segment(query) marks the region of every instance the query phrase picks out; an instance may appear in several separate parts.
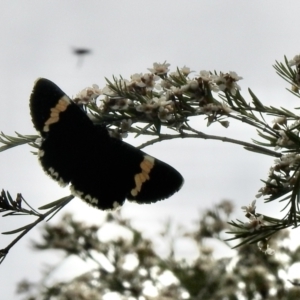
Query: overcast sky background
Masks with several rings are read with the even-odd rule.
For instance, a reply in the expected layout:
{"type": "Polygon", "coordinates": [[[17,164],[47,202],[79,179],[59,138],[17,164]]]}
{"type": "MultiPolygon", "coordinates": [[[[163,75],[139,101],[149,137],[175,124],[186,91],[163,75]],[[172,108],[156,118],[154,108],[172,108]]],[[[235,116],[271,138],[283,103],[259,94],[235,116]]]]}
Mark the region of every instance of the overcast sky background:
{"type": "MultiPolygon", "coordinates": [[[[46,77],[60,86],[71,97],[82,89],[95,83],[102,87],[106,84],[104,78],[121,74],[126,78],[135,73],[147,72],[154,62],[170,62],[172,71],[185,65],[198,73],[200,70],[235,71],[244,78],[240,83],[243,95],[250,100],[246,88],[250,87],[265,104],[290,108],[299,107],[299,101],[284,90],[288,85],[276,75],[272,65],[286,55],[290,59],[300,52],[299,41],[299,22],[300,1],[257,0],[247,1],[151,0],[107,1],[50,1],[16,0],[0,2],[0,37],[1,41],[0,56],[0,130],[11,135],[16,131],[25,134],[35,134],[30,118],[28,103],[34,80],[38,77],[46,77]],[[72,47],[85,47],[93,49],[93,54],[85,58],[81,67],[77,67],[77,58],[71,53],[72,47]]],[[[167,200],[156,204],[140,206],[126,202],[122,212],[148,236],[160,230],[163,221],[170,217],[177,222],[190,226],[202,210],[225,198],[233,200],[238,208],[251,202],[262,184],[260,180],[266,177],[273,158],[256,155],[237,146],[214,141],[197,139],[170,141],[147,147],[146,152],[172,165],[184,175],[185,183],[181,191],[167,200]]],[[[0,154],[0,187],[10,191],[14,197],[19,191],[35,208],[69,194],[68,190],[60,188],[57,184],[44,174],[29,146],[23,146],[0,154]]],[[[17,299],[14,295],[15,283],[26,277],[36,281],[39,277],[44,262],[51,263],[55,261],[51,255],[38,255],[29,249],[30,240],[38,237],[40,225],[17,244],[0,267],[0,289],[6,300],[17,299]]],[[[255,135],[255,130],[241,124],[234,124],[227,130],[216,124],[208,128],[199,120],[199,129],[206,133],[242,139],[249,142],[255,135]]],[[[77,219],[98,221],[102,219],[103,213],[88,206],[77,198],[63,210],[74,212],[77,219]]],[[[11,230],[28,223],[34,219],[13,217],[0,219],[0,232],[11,230]]],[[[273,204],[265,205],[259,199],[258,210],[270,214],[278,208],[273,204]]],[[[67,267],[65,272],[72,274],[83,271],[82,265],[73,264],[67,267]]],[[[0,249],[5,247],[12,240],[13,236],[0,236],[0,249]]],[[[142,140],[129,139],[130,144],[139,145],[142,140]]],[[[241,218],[242,214],[238,209],[236,216],[241,218]]],[[[52,222],[60,219],[58,214],[52,222]]],[[[184,249],[188,254],[190,249],[184,249]]]]}

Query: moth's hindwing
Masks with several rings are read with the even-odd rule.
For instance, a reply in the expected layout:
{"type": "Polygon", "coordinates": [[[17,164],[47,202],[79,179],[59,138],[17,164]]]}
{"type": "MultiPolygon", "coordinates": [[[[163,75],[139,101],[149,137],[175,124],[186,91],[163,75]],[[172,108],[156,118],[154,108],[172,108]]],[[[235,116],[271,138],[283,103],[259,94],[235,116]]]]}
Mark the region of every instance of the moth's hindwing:
{"type": "Polygon", "coordinates": [[[45,172],[62,185],[71,184],[71,192],[75,195],[99,209],[111,209],[124,204],[125,198],[140,203],[150,203],[167,198],[180,189],[183,183],[183,178],[175,169],[163,162],[154,158],[126,143],[110,137],[106,128],[94,125],[84,112],[66,96],[64,92],[52,82],[46,79],[41,78],[36,81],[30,100],[30,107],[33,124],[43,137],[39,152],[39,159],[45,172]]]}

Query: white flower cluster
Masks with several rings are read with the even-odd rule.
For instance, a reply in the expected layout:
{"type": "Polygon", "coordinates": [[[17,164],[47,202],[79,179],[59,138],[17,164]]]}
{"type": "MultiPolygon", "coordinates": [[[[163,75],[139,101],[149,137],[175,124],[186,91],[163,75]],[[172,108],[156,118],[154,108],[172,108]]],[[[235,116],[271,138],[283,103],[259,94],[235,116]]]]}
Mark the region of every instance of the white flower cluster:
{"type": "MultiPolygon", "coordinates": [[[[245,228],[251,232],[258,231],[265,225],[263,220],[265,216],[257,214],[256,213],[256,200],[254,200],[250,205],[241,207],[244,211],[246,214],[246,216],[249,220],[249,222],[245,224],[245,228]]],[[[258,248],[263,252],[268,255],[272,255],[276,252],[271,248],[270,248],[268,239],[261,239],[257,244],[258,248]]]]}
{"type": "Polygon", "coordinates": [[[274,160],[274,165],[270,168],[267,180],[265,181],[265,185],[261,188],[260,188],[256,197],[267,196],[274,199],[292,190],[300,175],[300,171],[298,171],[299,166],[300,162],[300,154],[295,151],[298,147],[297,143],[294,138],[293,140],[290,138],[292,135],[299,136],[299,127],[300,121],[296,120],[292,123],[288,125],[288,120],[286,116],[279,116],[273,120],[273,129],[275,129],[277,133],[277,139],[271,139],[271,145],[273,145],[275,150],[282,148],[286,148],[288,152],[282,154],[280,158],[274,160]]]}
{"type": "Polygon", "coordinates": [[[253,200],[251,204],[247,206],[243,206],[241,207],[247,215],[250,214],[255,214],[256,206],[256,200],[253,200]]]}
{"type": "Polygon", "coordinates": [[[155,97],[151,99],[150,99],[145,103],[139,104],[135,107],[138,112],[142,112],[149,116],[150,116],[154,117],[152,113],[156,114],[156,111],[158,116],[162,121],[167,120],[171,120],[173,117],[172,112],[173,114],[173,109],[174,105],[173,101],[169,100],[164,96],[160,96],[162,97],[155,97]]]}
{"type": "MultiPolygon", "coordinates": [[[[224,91],[229,91],[232,95],[236,95],[237,90],[241,89],[237,82],[243,78],[238,76],[236,72],[222,73],[221,71],[220,75],[213,74],[210,72],[203,69],[195,79],[187,80],[187,84],[183,85],[180,89],[182,92],[191,91],[195,91],[202,87],[203,85],[207,85],[211,91],[216,92],[224,91]]],[[[186,67],[181,69],[181,74],[190,74],[190,69],[186,67]]],[[[169,75],[173,76],[179,76],[178,72],[169,75]]]]}
{"type": "Polygon", "coordinates": [[[288,191],[292,189],[296,182],[298,177],[300,176],[300,172],[298,171],[295,172],[295,169],[297,169],[300,163],[300,154],[294,152],[285,154],[280,157],[280,159],[275,159],[275,165],[270,168],[268,178],[265,183],[265,186],[259,189],[258,194],[255,196],[258,198],[262,196],[266,196],[268,195],[272,197],[276,197],[278,195],[283,194],[284,191],[288,191]],[[292,176],[289,175],[292,174],[292,176]]]}
{"type": "MultiPolygon", "coordinates": [[[[189,77],[192,72],[189,67],[185,66],[175,72],[170,72],[170,64],[165,62],[163,63],[154,63],[152,68],[147,68],[151,73],[136,73],[130,76],[130,80],[124,79],[116,80],[115,78],[113,83],[109,82],[102,90],[97,85],[87,88],[77,94],[74,100],[78,103],[85,104],[96,100],[101,94],[99,109],[100,113],[119,112],[130,110],[131,115],[142,115],[150,120],[157,118],[164,122],[173,121],[176,117],[175,113],[180,114],[181,103],[179,103],[179,110],[175,108],[177,103],[184,97],[186,102],[191,101],[194,112],[201,114],[212,115],[212,121],[214,121],[217,115],[225,115],[231,112],[230,108],[226,104],[220,105],[211,102],[213,101],[207,95],[211,92],[215,92],[226,91],[235,96],[240,87],[236,82],[243,78],[239,76],[234,72],[222,73],[217,75],[207,71],[202,71],[193,78],[189,77]]],[[[228,121],[223,121],[222,125],[226,127],[230,124],[228,121]]]]}

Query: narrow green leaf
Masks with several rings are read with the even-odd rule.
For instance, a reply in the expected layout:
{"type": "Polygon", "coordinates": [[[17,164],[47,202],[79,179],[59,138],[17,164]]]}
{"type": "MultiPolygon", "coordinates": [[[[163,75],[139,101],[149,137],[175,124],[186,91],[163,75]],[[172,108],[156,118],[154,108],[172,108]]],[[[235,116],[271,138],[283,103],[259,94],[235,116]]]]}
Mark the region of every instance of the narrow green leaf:
{"type": "Polygon", "coordinates": [[[4,232],[1,234],[8,235],[13,234],[23,231],[32,226],[32,224],[28,224],[28,225],[21,227],[17,229],[10,231],[4,232]]]}
{"type": "Polygon", "coordinates": [[[14,147],[25,144],[34,143],[35,141],[39,136],[35,135],[22,135],[17,132],[16,133],[17,137],[10,136],[5,134],[2,131],[0,134],[0,143],[4,144],[4,145],[0,147],[0,152],[11,148],[14,147]]]}
{"type": "Polygon", "coordinates": [[[244,149],[249,151],[257,153],[266,155],[276,157],[274,154],[274,151],[271,151],[267,149],[258,149],[254,147],[247,146],[245,147],[244,148],[244,149]]]}
{"type": "Polygon", "coordinates": [[[265,111],[265,107],[264,106],[260,101],[256,95],[254,94],[250,88],[248,88],[248,90],[252,98],[254,104],[256,108],[260,110],[261,111],[265,111]]]}
{"type": "Polygon", "coordinates": [[[64,197],[60,199],[59,199],[47,204],[40,207],[37,209],[43,210],[51,208],[55,206],[57,206],[61,203],[67,200],[70,196],[74,197],[73,195],[69,195],[64,197]]]}

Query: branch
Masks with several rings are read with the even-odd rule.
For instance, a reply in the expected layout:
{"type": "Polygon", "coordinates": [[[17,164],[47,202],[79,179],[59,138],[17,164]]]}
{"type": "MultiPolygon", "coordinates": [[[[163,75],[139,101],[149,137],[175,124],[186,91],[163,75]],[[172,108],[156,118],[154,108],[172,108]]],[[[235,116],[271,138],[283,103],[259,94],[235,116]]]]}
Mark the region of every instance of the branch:
{"type": "Polygon", "coordinates": [[[137,147],[138,149],[142,149],[150,145],[152,145],[158,142],[174,139],[181,138],[197,138],[209,140],[218,140],[224,142],[226,142],[243,146],[246,150],[275,157],[281,157],[282,155],[281,153],[267,149],[263,147],[250,143],[238,140],[233,139],[226,137],[222,137],[213,135],[209,135],[202,132],[199,132],[188,125],[181,128],[184,130],[189,130],[195,133],[196,134],[189,134],[182,131],[181,134],[172,135],[168,134],[161,134],[156,138],[148,141],[144,143],[137,147]]]}
{"type": "MultiPolygon", "coordinates": [[[[32,229],[38,224],[52,214],[52,216],[47,220],[49,220],[61,209],[71,201],[74,197],[73,195],[70,195],[51,203],[55,206],[54,207],[46,212],[47,213],[41,214],[39,213],[37,220],[32,223],[18,229],[8,232],[2,233],[5,234],[13,234],[21,231],[21,234],[20,234],[6,247],[0,250],[0,264],[2,263],[11,248],[23,237],[32,229]]],[[[43,206],[48,208],[51,207],[51,204],[47,204],[49,205],[43,206]]],[[[39,208],[43,210],[43,207],[39,208]]]]}

